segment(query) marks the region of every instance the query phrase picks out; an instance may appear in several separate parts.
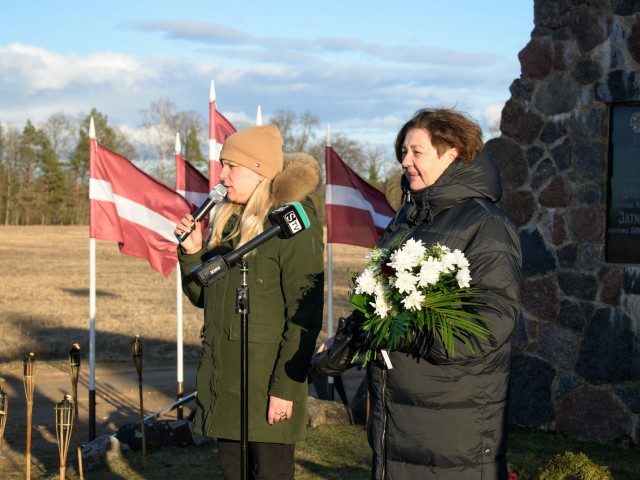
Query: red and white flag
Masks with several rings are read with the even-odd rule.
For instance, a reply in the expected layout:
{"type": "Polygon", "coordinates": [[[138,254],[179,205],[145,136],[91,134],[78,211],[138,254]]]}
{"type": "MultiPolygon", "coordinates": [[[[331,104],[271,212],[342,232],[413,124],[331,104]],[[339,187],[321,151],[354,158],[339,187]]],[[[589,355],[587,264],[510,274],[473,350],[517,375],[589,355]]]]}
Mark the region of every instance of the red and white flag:
{"type": "Polygon", "coordinates": [[[376,245],[385,228],[393,218],[395,212],[386,199],[384,194],[366,182],[351,169],[337,154],[330,145],[325,147],[326,175],[326,199],[327,243],[338,243],[356,245],[370,248],[376,245]]]}
{"type": "Polygon", "coordinates": [[[224,140],[231,134],[236,132],[235,127],[220,113],[216,110],[216,99],[213,81],[211,84],[209,108],[209,164],[210,168],[209,177],[209,191],[215,187],[219,182],[219,174],[221,170],[220,158],[220,154],[224,140]]]}
{"type": "Polygon", "coordinates": [[[176,168],[176,191],[182,195],[193,204],[199,206],[206,200],[210,192],[208,180],[205,176],[190,163],[186,160],[182,154],[176,152],[175,156],[176,168]]]}
{"type": "Polygon", "coordinates": [[[119,242],[120,251],[125,254],[147,259],[152,268],[167,277],[175,267],[177,262],[177,240],[173,233],[175,226],[185,213],[192,210],[192,204],[171,188],[142,171],[127,159],[100,145],[95,138],[90,138],[90,238],[119,242]]]}

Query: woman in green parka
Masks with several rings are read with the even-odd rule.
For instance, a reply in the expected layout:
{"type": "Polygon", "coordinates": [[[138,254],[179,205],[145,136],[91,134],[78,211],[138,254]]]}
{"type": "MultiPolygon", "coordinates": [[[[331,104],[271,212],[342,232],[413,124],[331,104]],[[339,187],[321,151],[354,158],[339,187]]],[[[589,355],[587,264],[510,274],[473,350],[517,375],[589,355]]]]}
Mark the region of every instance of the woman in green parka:
{"type": "Polygon", "coordinates": [[[200,286],[188,276],[194,267],[213,256],[223,255],[252,239],[270,225],[267,216],[274,209],[290,202],[300,202],[310,220],[309,228],[288,239],[272,238],[247,254],[250,309],[248,316],[248,406],[249,476],[256,479],[294,479],[294,444],[303,438],[306,424],[307,374],[318,334],[322,326],[324,269],[322,228],[309,195],[319,184],[319,167],[315,159],[305,154],[283,155],[281,134],[275,125],[252,127],[232,134],[224,142],[220,157],[222,165],[220,180],[227,189],[227,198],[212,209],[208,239],[203,243],[202,225],[187,213],[174,232],[191,231],[190,235],[178,246],[184,292],[193,304],[204,309],[204,325],[201,333],[203,349],[197,376],[197,397],[194,412],[194,429],[197,433],[217,439],[221,467],[226,479],[239,478],[241,464],[240,439],[241,401],[240,316],[236,311],[236,290],[241,284],[239,267],[232,268],[227,275],[208,287],[200,286]]]}

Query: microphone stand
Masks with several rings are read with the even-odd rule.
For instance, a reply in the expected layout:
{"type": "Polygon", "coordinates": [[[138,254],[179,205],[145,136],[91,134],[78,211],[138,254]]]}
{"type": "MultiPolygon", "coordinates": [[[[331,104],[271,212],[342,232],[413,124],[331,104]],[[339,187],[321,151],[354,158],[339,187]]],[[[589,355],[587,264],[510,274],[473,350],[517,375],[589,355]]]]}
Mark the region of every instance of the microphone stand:
{"type": "Polygon", "coordinates": [[[241,480],[247,480],[248,466],[248,321],[249,309],[249,289],[247,280],[248,268],[247,261],[243,258],[241,262],[240,272],[241,274],[241,285],[236,291],[236,313],[240,314],[241,327],[240,331],[241,335],[241,480]]]}

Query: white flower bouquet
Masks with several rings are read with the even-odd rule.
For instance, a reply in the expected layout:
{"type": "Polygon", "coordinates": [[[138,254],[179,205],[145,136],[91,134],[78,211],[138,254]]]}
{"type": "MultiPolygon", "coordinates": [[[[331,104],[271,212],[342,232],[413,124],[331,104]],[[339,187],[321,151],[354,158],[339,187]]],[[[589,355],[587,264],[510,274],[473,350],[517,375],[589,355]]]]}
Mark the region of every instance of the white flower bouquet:
{"type": "Polygon", "coordinates": [[[471,279],[468,260],[460,250],[451,250],[445,246],[436,243],[428,249],[421,241],[409,239],[401,247],[375,248],[368,252],[365,271],[353,278],[353,288],[349,303],[366,317],[361,327],[366,337],[365,364],[376,356],[377,351],[393,350],[400,342],[411,342],[416,334],[439,334],[444,347],[451,356],[455,356],[455,338],[461,340],[471,352],[476,352],[469,338],[487,339],[491,332],[485,325],[487,320],[474,312],[472,308],[485,305],[470,300],[478,293],[470,287],[471,279]]]}

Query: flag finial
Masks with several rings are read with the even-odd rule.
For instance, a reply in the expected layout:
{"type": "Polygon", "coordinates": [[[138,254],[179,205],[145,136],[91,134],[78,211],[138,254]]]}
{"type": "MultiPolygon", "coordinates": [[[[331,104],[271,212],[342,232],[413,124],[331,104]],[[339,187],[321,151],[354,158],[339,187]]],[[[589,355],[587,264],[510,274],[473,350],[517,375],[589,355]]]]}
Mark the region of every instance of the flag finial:
{"type": "Polygon", "coordinates": [[[210,89],[209,101],[211,102],[215,102],[216,100],[216,95],[214,82],[215,81],[211,80],[210,89]]]}

